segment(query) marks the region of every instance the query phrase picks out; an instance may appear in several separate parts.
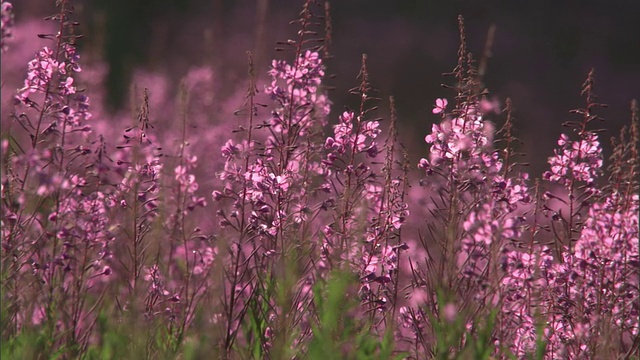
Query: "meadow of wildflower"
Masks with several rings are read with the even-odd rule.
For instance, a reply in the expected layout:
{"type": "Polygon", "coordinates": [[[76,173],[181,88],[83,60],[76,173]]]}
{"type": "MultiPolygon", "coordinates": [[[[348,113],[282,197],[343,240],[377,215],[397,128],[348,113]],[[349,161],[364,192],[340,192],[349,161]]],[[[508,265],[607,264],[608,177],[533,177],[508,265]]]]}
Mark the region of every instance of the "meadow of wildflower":
{"type": "MultiPolygon", "coordinates": [[[[611,140],[611,155],[604,158],[598,90],[594,69],[583,76],[581,108],[570,111],[555,149],[544,149],[548,170],[530,175],[519,151],[515,106],[511,100],[498,101],[484,88],[475,58],[468,50],[463,17],[458,17],[459,43],[456,62],[445,78],[441,98],[431,99],[433,126],[424,130],[424,151],[415,162],[404,145],[394,98],[381,98],[364,54],[352,89],[331,89],[326,65],[331,56],[332,25],[330,3],[306,0],[292,25],[294,37],[277,45],[281,55],[266,69],[259,69],[251,52],[246,53],[247,80],[228,101],[218,101],[214,68],[196,66],[182,78],[175,101],[167,102],[167,80],[152,74],[137,73],[131,87],[130,109],[114,113],[105,110],[105,65],[98,62],[85,66],[78,44],[81,40],[72,0],[56,0],[57,12],[45,20],[50,29],[37,37],[47,45],[29,50],[32,59],[9,70],[23,78],[20,89],[2,88],[1,236],[0,356],[4,359],[634,359],[640,355],[639,163],[640,111],[635,101],[630,104],[627,124],[611,140]],[[332,102],[330,94],[341,91],[352,95],[352,108],[332,102]],[[178,115],[168,123],[155,120],[172,109],[178,115]]],[[[3,60],[32,43],[22,38],[10,2],[1,2],[3,60]]]]}

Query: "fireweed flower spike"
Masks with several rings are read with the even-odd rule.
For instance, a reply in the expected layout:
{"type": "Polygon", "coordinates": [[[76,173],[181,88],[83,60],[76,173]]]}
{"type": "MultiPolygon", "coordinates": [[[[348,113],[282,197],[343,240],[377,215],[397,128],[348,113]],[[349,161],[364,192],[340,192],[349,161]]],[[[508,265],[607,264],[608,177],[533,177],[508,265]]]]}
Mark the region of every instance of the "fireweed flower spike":
{"type": "MultiPolygon", "coordinates": [[[[89,99],[78,86],[77,81],[81,69],[76,48],[75,23],[70,20],[72,9],[68,1],[60,1],[58,13],[50,18],[59,22],[60,30],[57,35],[42,34],[42,38],[54,40],[53,46],[46,46],[36,52],[35,58],[28,63],[28,70],[24,85],[15,98],[14,119],[29,136],[30,144],[19,142],[23,135],[18,132],[9,136],[13,145],[2,152],[9,161],[3,164],[2,246],[12,254],[8,257],[3,254],[3,263],[13,263],[11,268],[3,267],[11,280],[1,283],[12,294],[7,300],[16,306],[9,315],[12,329],[28,327],[34,318],[27,312],[45,313],[47,324],[52,324],[44,335],[53,342],[73,343],[80,347],[88,345],[96,315],[92,310],[101,306],[103,299],[98,295],[115,274],[110,265],[115,234],[110,221],[110,209],[115,207],[113,188],[101,181],[103,142],[93,136],[90,124],[89,99]],[[21,286],[20,282],[28,282],[36,286],[21,286]],[[18,305],[30,303],[29,308],[18,305]],[[32,204],[38,204],[34,211],[32,204]],[[9,224],[5,219],[13,219],[9,224]]],[[[2,3],[2,36],[6,34],[8,4],[2,3]]]]}
{"type": "Polygon", "coordinates": [[[601,146],[596,131],[587,129],[589,123],[599,118],[595,114],[595,110],[604,105],[596,103],[593,91],[594,85],[594,71],[591,69],[584,83],[581,94],[585,96],[586,104],[584,109],[573,110],[572,112],[582,116],[581,121],[567,121],[563,125],[573,129],[578,135],[578,140],[571,140],[568,135],[562,134],[558,142],[559,148],[554,150],[555,155],[548,159],[551,169],[543,174],[544,179],[561,185],[568,191],[566,198],[553,195],[547,196],[551,199],[559,199],[568,209],[563,212],[555,208],[553,218],[562,224],[561,231],[555,231],[557,241],[571,253],[582,223],[578,218],[584,215],[588,206],[600,192],[599,188],[595,186],[595,181],[602,173],[603,162],[601,146]]]}
{"type": "Polygon", "coordinates": [[[577,141],[571,141],[566,134],[562,134],[558,142],[560,149],[555,150],[555,156],[549,158],[549,163],[552,169],[544,174],[544,178],[550,181],[554,181],[566,186],[570,185],[572,180],[579,181],[591,185],[600,173],[603,163],[602,156],[602,152],[597,134],[590,132],[580,132],[581,139],[577,141]]]}
{"type": "Polygon", "coordinates": [[[214,190],[212,196],[220,206],[218,213],[221,227],[226,227],[229,233],[235,233],[235,239],[228,244],[229,257],[226,266],[231,270],[224,280],[225,287],[238,293],[227,293],[223,305],[227,330],[223,340],[226,351],[231,351],[241,326],[240,321],[254,300],[267,304],[272,311],[259,315],[267,325],[259,335],[274,334],[267,344],[262,344],[265,351],[269,351],[297,324],[306,324],[296,341],[301,341],[309,336],[311,314],[306,310],[313,296],[309,284],[317,274],[311,272],[318,248],[313,240],[318,231],[316,223],[305,219],[318,219],[318,207],[313,205],[323,170],[321,166],[321,146],[318,142],[330,108],[330,103],[323,88],[325,69],[322,57],[322,47],[310,47],[311,43],[318,43],[319,39],[310,39],[317,24],[315,15],[311,12],[315,5],[309,0],[301,13],[299,38],[284,43],[294,54],[292,61],[274,60],[268,74],[272,80],[263,89],[272,102],[272,111],[266,118],[259,114],[255,97],[258,91],[255,82],[252,59],[249,55],[250,83],[246,98],[248,122],[238,133],[245,138],[229,140],[221,150],[225,159],[224,170],[219,174],[225,184],[223,189],[214,190]],[[280,280],[284,277],[297,284],[296,295],[285,302],[274,293],[275,288],[265,289],[265,276],[280,280]],[[283,273],[284,266],[293,266],[292,261],[300,271],[283,273]],[[308,253],[308,257],[286,256],[300,251],[308,253]],[[311,263],[304,263],[306,257],[311,263]]]}
{"type": "MultiPolygon", "coordinates": [[[[433,203],[431,213],[434,219],[429,224],[430,240],[441,246],[439,254],[425,245],[425,249],[431,258],[422,263],[412,263],[413,290],[428,309],[442,306],[432,297],[425,297],[420,294],[436,290],[455,289],[455,294],[466,304],[460,308],[461,313],[486,314],[502,301],[500,280],[504,275],[501,269],[508,269],[509,256],[521,258],[523,254],[518,251],[512,253],[511,244],[520,242],[523,232],[523,219],[517,212],[519,207],[530,203],[527,182],[529,175],[513,171],[513,164],[502,158],[503,151],[493,149],[493,125],[487,121],[482,99],[477,95],[476,71],[470,56],[466,53],[464,32],[461,25],[461,42],[458,67],[453,71],[458,81],[455,108],[448,114],[446,109],[448,102],[444,99],[437,99],[433,114],[442,114],[444,121],[432,125],[432,132],[425,137],[425,142],[431,145],[429,157],[420,160],[417,166],[425,171],[426,177],[422,182],[429,194],[429,202],[433,203]]],[[[432,320],[417,316],[407,317],[406,314],[419,314],[421,309],[404,310],[400,320],[414,328],[429,328],[432,320]],[[424,324],[410,324],[419,320],[424,324]]],[[[512,343],[512,338],[507,339],[496,331],[496,344],[512,343]]],[[[416,348],[423,346],[425,350],[431,345],[418,337],[414,342],[416,348]]],[[[509,324],[511,320],[507,315],[499,314],[498,318],[509,324]]],[[[512,134],[507,133],[506,144],[513,142],[512,134]]],[[[475,320],[471,320],[469,329],[474,327],[475,320]]],[[[507,149],[504,153],[508,155],[513,150],[507,149]]],[[[536,329],[532,324],[528,329],[536,329]]]]}

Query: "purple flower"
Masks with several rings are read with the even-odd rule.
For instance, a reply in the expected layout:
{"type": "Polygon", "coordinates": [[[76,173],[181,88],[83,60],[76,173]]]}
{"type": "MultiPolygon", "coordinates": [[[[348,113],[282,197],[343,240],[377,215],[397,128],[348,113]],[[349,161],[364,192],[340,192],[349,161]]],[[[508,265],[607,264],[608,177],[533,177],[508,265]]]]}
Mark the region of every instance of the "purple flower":
{"type": "Polygon", "coordinates": [[[602,152],[597,134],[587,131],[580,133],[580,140],[574,141],[569,140],[568,135],[562,134],[558,142],[560,148],[554,151],[555,155],[548,160],[551,167],[550,171],[545,172],[543,176],[546,180],[557,182],[568,188],[573,181],[585,182],[589,185],[593,183],[600,173],[603,165],[602,152]]]}
{"type": "Polygon", "coordinates": [[[240,152],[240,148],[236,145],[234,143],[230,138],[221,149],[222,154],[227,160],[228,161],[230,160],[236,155],[240,152]]]}
{"type": "Polygon", "coordinates": [[[437,98],[435,104],[433,111],[432,109],[433,114],[437,114],[442,113],[445,111],[448,104],[448,100],[445,98],[437,98]]]}

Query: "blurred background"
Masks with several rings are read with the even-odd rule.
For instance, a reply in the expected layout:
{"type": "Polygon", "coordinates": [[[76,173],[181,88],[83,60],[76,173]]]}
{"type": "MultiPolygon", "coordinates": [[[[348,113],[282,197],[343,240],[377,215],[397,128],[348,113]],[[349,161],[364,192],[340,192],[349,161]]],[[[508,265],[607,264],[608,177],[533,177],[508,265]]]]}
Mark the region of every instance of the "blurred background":
{"type": "MultiPolygon", "coordinates": [[[[508,96],[512,99],[515,111],[517,135],[525,142],[520,150],[527,152],[532,176],[540,176],[563,128],[560,123],[575,117],[568,111],[585,105],[579,90],[590,68],[595,68],[596,92],[600,101],[610,106],[598,112],[607,121],[600,125],[608,130],[600,140],[606,144],[630,118],[629,106],[632,99],[640,99],[640,1],[631,0],[503,1],[469,0],[448,1],[337,0],[330,2],[333,32],[327,73],[336,75],[326,83],[337,88],[329,95],[334,104],[332,122],[345,106],[355,107],[358,100],[348,95],[348,89],[356,85],[362,53],[367,54],[371,82],[382,99],[380,115],[388,118],[388,95],[396,98],[402,142],[410,148],[413,164],[427,154],[428,148],[423,139],[438,118],[430,112],[437,97],[453,97],[451,90],[442,88],[441,84],[453,84],[453,79],[441,76],[455,68],[458,43],[457,15],[464,15],[469,49],[480,60],[491,26],[495,31],[483,83],[502,104],[508,96]]],[[[259,89],[266,84],[268,67],[272,58],[291,59],[291,53],[274,52],[275,42],[294,38],[297,28],[288,23],[296,18],[303,4],[303,0],[75,0],[74,4],[83,39],[80,44],[83,65],[103,64],[104,87],[103,110],[110,113],[129,108],[129,85],[140,71],[162,75],[167,83],[161,101],[176,98],[180,80],[196,67],[209,66],[214,70],[215,96],[229,102],[246,84],[246,50],[255,53],[259,89]]],[[[16,30],[12,47],[28,55],[21,68],[7,70],[3,60],[3,94],[20,86],[26,72],[26,61],[40,45],[35,33],[42,30],[28,24],[42,23],[42,18],[54,13],[54,1],[14,0],[16,30]]],[[[226,121],[231,112],[216,114],[215,121],[226,121]]],[[[495,120],[500,126],[504,117],[496,116],[495,120]]]]}

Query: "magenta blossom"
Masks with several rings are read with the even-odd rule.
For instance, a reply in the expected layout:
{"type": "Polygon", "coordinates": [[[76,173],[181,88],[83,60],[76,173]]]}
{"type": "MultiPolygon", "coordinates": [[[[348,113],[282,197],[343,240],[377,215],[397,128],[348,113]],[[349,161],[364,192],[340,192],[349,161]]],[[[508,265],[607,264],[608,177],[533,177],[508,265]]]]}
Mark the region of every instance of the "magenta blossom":
{"type": "Polygon", "coordinates": [[[432,110],[433,114],[437,114],[442,113],[445,111],[448,104],[448,100],[445,98],[438,98],[436,100],[434,109],[432,110]]]}

